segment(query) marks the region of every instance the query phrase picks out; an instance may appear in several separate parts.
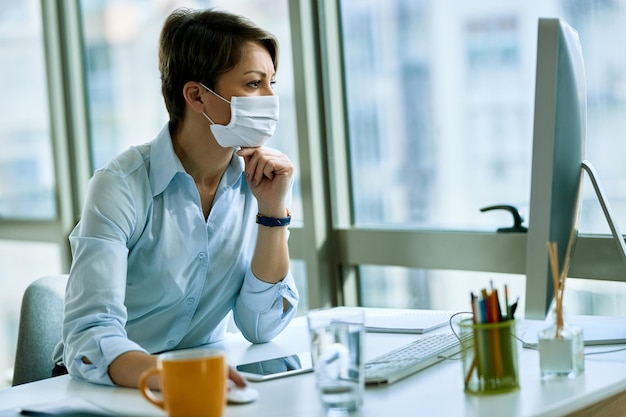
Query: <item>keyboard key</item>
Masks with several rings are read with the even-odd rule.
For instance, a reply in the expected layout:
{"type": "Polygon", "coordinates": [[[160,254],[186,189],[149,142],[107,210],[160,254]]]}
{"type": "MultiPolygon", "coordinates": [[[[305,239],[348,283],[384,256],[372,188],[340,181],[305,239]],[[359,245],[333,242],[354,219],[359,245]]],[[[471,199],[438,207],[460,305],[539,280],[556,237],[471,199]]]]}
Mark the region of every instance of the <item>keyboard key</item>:
{"type": "Polygon", "coordinates": [[[368,384],[390,384],[395,382],[443,360],[461,351],[461,343],[455,334],[435,334],[422,337],[395,350],[391,351],[369,361],[365,365],[365,382],[368,384]]]}

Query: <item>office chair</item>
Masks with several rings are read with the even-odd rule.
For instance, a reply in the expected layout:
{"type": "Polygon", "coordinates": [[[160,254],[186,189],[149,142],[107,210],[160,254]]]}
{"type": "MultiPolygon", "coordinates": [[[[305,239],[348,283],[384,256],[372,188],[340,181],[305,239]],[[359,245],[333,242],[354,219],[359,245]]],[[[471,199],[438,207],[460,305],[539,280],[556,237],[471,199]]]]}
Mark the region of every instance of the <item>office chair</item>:
{"type": "Polygon", "coordinates": [[[61,339],[65,291],[68,275],[52,275],[39,278],[27,287],[22,300],[15,363],[12,386],[39,380],[49,378],[54,366],[52,358],[53,351],[56,345],[61,339]]]}

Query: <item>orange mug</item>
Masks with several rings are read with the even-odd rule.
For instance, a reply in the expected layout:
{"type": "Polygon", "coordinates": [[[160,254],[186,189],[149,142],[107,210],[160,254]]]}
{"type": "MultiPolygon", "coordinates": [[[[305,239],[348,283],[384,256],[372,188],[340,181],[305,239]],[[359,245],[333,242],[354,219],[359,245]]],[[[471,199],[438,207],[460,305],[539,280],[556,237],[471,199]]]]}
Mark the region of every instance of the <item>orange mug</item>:
{"type": "Polygon", "coordinates": [[[228,376],[226,359],[224,353],[218,349],[196,349],[173,351],[161,354],[157,358],[157,367],[144,372],[139,379],[139,389],[141,393],[148,401],[167,412],[170,417],[222,417],[225,408],[228,376]],[[160,376],[162,399],[157,397],[147,385],[148,378],[156,374],[160,376]]]}

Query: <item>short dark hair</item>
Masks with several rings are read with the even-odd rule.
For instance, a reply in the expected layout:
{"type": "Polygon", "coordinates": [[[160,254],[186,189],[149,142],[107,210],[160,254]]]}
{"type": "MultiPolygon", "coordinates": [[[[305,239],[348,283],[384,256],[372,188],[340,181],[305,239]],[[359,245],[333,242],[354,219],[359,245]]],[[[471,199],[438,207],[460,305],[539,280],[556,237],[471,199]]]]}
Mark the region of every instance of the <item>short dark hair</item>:
{"type": "Polygon", "coordinates": [[[171,123],[176,123],[184,117],[185,103],[183,95],[183,86],[190,81],[198,81],[213,89],[219,76],[235,67],[242,57],[245,43],[249,41],[257,41],[268,50],[276,71],[278,66],[278,41],[272,34],[260,28],[245,17],[213,9],[199,10],[180,8],[171,13],[165,22],[161,32],[159,46],[159,69],[161,76],[162,92],[171,123]]]}

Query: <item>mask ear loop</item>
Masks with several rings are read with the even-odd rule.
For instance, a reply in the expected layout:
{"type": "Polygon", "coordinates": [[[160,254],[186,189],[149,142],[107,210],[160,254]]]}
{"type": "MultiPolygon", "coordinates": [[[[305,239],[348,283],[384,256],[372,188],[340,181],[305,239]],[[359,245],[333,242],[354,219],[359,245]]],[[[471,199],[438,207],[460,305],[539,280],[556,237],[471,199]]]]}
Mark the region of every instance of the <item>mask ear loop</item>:
{"type": "Polygon", "coordinates": [[[205,86],[203,83],[199,82],[200,85],[208,91],[210,92],[217,97],[227,103],[230,104],[231,102],[218,94],[211,89],[205,86]]]}
{"type": "MultiPolygon", "coordinates": [[[[209,92],[230,105],[232,103],[226,99],[215,92],[211,89],[204,85],[203,83],[199,82],[199,84],[209,92]]],[[[215,124],[205,112],[203,111],[202,113],[207,120],[213,125],[215,124]]]]}
{"type": "Polygon", "coordinates": [[[210,118],[204,111],[202,111],[202,115],[213,125],[215,125],[215,124],[210,118]]]}

